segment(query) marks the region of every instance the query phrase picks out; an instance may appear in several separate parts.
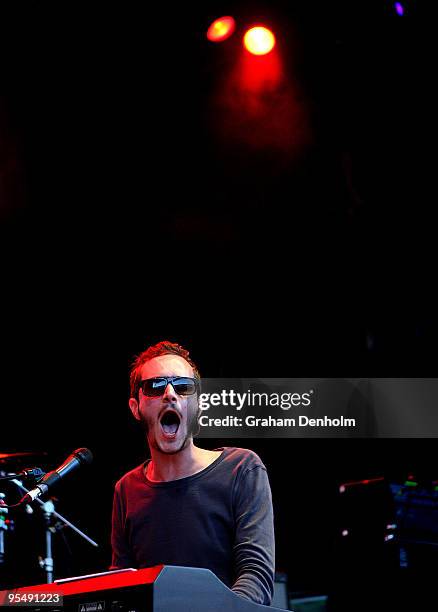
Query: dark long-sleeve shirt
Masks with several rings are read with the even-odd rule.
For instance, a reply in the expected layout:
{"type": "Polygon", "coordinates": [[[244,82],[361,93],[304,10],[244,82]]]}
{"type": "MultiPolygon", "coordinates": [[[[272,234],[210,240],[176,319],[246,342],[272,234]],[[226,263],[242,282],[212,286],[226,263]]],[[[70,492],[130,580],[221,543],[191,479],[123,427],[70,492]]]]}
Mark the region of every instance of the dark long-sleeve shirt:
{"type": "Polygon", "coordinates": [[[207,568],[214,572],[220,580],[238,594],[255,602],[269,605],[272,599],[274,575],[274,534],[272,500],[266,469],[258,456],[250,450],[227,447],[213,463],[203,470],[189,477],[167,482],[150,482],[145,475],[145,463],[139,466],[122,477],[115,486],[112,532],[112,568],[147,567],[162,564],[207,568]]]}

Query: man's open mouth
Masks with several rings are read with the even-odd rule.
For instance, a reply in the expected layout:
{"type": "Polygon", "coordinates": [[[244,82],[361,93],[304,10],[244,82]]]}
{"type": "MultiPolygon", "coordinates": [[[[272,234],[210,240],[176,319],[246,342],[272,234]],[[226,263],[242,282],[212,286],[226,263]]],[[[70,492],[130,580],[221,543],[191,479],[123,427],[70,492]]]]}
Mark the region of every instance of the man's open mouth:
{"type": "Polygon", "coordinates": [[[180,423],[180,417],[176,412],[169,410],[164,413],[160,420],[160,424],[163,431],[166,436],[175,436],[178,430],[180,423]]]}

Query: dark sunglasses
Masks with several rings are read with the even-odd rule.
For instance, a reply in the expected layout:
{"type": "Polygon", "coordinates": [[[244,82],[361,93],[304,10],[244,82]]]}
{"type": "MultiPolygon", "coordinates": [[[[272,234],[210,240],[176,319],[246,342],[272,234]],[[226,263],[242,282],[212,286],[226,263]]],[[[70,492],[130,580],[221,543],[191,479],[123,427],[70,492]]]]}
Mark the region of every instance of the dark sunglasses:
{"type": "Polygon", "coordinates": [[[199,383],[197,379],[185,377],[157,377],[155,378],[146,379],[141,381],[139,386],[145,396],[154,397],[158,397],[164,394],[165,390],[170,383],[178,395],[185,396],[193,395],[197,392],[199,383]]]}

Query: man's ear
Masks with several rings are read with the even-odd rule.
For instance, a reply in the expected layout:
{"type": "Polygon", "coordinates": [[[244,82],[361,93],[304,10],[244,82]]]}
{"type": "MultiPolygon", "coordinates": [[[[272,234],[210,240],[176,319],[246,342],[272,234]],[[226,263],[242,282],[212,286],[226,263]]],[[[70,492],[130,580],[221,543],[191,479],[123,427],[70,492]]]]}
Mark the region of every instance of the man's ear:
{"type": "Polygon", "coordinates": [[[139,421],[141,420],[139,409],[139,405],[138,401],[134,398],[130,398],[129,401],[129,407],[135,419],[139,421]]]}

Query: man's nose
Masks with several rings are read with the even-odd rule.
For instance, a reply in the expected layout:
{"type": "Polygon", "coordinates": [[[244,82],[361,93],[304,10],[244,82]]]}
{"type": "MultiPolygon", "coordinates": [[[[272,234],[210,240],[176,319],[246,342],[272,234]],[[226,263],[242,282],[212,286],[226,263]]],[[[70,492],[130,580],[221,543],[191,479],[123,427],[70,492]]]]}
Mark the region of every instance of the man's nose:
{"type": "Polygon", "coordinates": [[[163,395],[163,399],[170,402],[176,402],[178,398],[174,388],[171,383],[168,383],[166,387],[165,391],[163,395]]]}

